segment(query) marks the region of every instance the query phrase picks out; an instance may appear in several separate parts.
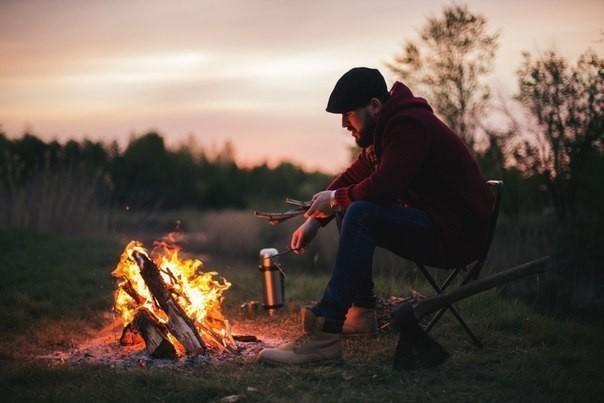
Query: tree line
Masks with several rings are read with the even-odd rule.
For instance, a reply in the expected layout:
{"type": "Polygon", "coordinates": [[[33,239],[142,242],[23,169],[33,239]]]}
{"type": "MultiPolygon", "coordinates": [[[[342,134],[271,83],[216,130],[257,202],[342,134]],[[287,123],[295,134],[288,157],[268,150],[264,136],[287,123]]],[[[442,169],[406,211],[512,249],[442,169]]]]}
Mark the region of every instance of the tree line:
{"type": "Polygon", "coordinates": [[[238,167],[233,157],[232,147],[228,144],[214,156],[210,156],[203,150],[195,152],[185,146],[172,150],[166,147],[163,137],[154,131],[132,139],[124,150],[120,151],[115,143],[108,145],[88,140],[79,141],[71,140],[63,144],[56,141],[46,142],[31,134],[25,134],[21,138],[10,139],[0,132],[0,180],[4,191],[23,186],[42,173],[66,174],[88,180],[101,201],[109,207],[148,209],[164,208],[169,209],[189,208],[206,209],[262,207],[274,205],[283,201],[285,196],[304,199],[310,197],[315,190],[325,186],[330,177],[320,172],[308,172],[292,163],[284,162],[272,168],[265,163],[249,168],[238,167]]]}

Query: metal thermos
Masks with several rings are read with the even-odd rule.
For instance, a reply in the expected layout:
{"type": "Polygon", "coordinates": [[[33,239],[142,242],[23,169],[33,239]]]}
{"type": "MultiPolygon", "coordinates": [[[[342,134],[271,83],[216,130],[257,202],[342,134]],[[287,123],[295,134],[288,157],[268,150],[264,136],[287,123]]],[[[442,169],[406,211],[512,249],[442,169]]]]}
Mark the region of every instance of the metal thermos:
{"type": "Polygon", "coordinates": [[[265,248],[260,251],[260,262],[259,266],[260,272],[260,276],[263,287],[263,308],[267,310],[270,315],[275,314],[279,308],[283,307],[285,300],[285,274],[279,262],[277,249],[271,248],[265,248]]]}

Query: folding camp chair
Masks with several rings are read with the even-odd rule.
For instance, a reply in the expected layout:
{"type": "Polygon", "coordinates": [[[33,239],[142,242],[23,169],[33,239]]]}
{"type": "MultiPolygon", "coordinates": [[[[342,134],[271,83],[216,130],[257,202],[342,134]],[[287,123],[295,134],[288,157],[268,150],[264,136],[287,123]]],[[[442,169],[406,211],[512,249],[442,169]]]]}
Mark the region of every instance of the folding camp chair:
{"type": "MultiPolygon", "coordinates": [[[[450,286],[460,273],[465,272],[465,276],[461,282],[460,286],[464,285],[478,278],[487,256],[491,244],[493,239],[498,217],[500,204],[502,195],[503,182],[498,180],[489,180],[487,183],[493,192],[495,197],[495,202],[489,219],[487,236],[484,242],[481,252],[476,260],[465,266],[451,268],[452,271],[440,287],[422,263],[416,262],[417,267],[423,274],[436,293],[441,294],[450,286]]],[[[434,314],[425,326],[425,331],[429,332],[446,311],[450,310],[451,312],[459,322],[470,338],[477,347],[481,348],[482,344],[465,322],[453,305],[449,306],[438,311],[434,314]]]]}

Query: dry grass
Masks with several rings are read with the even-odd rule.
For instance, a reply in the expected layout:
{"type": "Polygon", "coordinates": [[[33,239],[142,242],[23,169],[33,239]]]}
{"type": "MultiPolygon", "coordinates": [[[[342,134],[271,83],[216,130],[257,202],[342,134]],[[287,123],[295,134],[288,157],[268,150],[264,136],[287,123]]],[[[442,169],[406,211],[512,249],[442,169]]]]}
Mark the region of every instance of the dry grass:
{"type": "Polygon", "coordinates": [[[83,175],[74,169],[54,172],[49,169],[43,169],[30,176],[29,180],[22,184],[17,184],[15,180],[8,180],[0,195],[0,228],[28,229],[40,232],[51,232],[93,235],[107,235],[112,229],[112,213],[107,207],[109,197],[103,197],[99,192],[99,185],[102,181],[102,177],[91,178],[87,175],[83,175]]]}

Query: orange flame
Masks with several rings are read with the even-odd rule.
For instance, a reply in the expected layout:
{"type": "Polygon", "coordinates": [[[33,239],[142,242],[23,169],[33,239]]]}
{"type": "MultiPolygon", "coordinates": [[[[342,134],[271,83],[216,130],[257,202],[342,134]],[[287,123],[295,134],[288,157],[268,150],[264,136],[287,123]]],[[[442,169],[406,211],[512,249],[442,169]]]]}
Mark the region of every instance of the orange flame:
{"type": "MultiPolygon", "coordinates": [[[[127,245],[112,275],[117,278],[117,287],[114,293],[114,309],[120,316],[124,326],[132,322],[138,309],[145,308],[154,314],[159,321],[165,323],[168,319],[166,314],[159,308],[140,274],[140,269],[131,254],[136,251],[150,257],[160,270],[162,279],[176,301],[195,325],[205,344],[222,350],[235,346],[229,323],[224,317],[221,310],[223,294],[231,285],[226,279],[215,272],[202,272],[203,263],[197,259],[184,259],[179,256],[180,249],[176,242],[176,233],[170,233],[160,241],[156,241],[150,255],[140,242],[132,241],[127,245]]],[[[171,342],[176,339],[169,334],[171,342]]]]}

